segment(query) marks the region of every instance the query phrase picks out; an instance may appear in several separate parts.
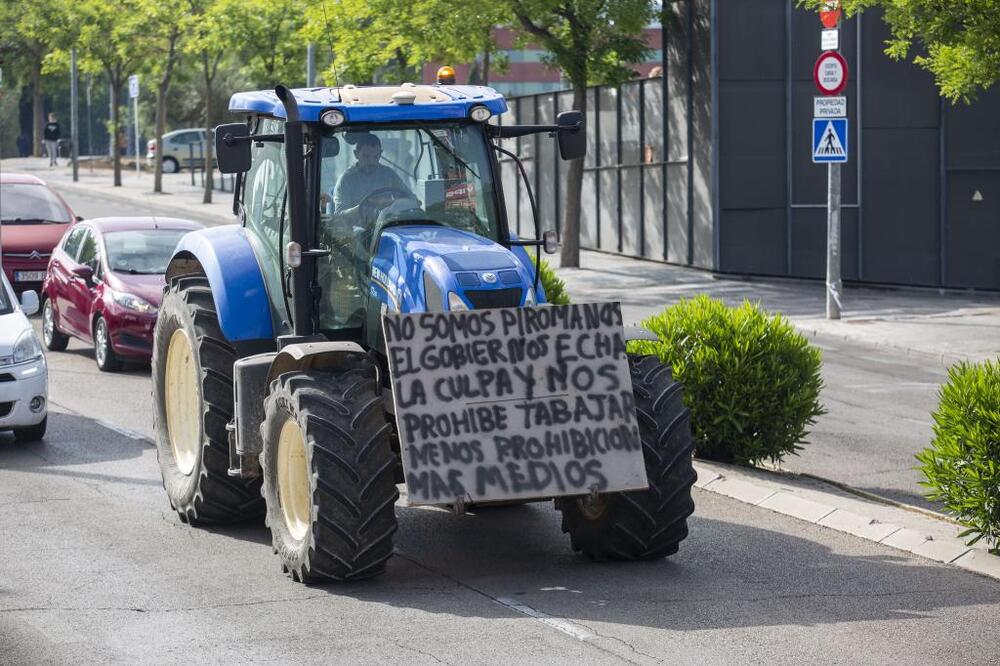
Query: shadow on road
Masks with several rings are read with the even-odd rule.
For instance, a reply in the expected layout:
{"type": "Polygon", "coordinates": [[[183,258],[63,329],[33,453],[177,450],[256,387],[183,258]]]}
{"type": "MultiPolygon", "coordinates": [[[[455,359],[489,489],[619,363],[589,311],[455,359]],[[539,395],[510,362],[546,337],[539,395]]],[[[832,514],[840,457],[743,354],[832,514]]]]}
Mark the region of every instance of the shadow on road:
{"type": "MultiPolygon", "coordinates": [[[[507,598],[554,616],[582,623],[613,623],[679,630],[786,625],[810,626],[862,621],[925,618],[946,607],[1000,603],[1000,584],[953,568],[937,565],[820,528],[776,516],[773,522],[790,521],[795,531],[809,533],[809,539],[743,521],[700,515],[691,519],[691,534],[677,555],[664,560],[629,563],[594,563],[574,554],[558,528],[558,516],[549,503],[499,509],[458,517],[443,511],[400,507],[396,552],[385,575],[373,581],[312,586],[336,596],[430,612],[462,615],[470,604],[452,604],[449,595],[427,593],[459,588],[497,600],[507,598]]],[[[213,528],[212,532],[257,543],[271,544],[263,527],[246,526],[239,528],[213,528]]],[[[713,499],[705,513],[718,514],[732,507],[713,499]]],[[[771,519],[757,510],[752,520],[771,519]]],[[[493,618],[491,611],[473,615],[493,618]]]]}
{"type": "Polygon", "coordinates": [[[17,442],[11,432],[0,432],[0,469],[8,469],[38,474],[80,478],[89,481],[146,485],[160,485],[160,480],[117,475],[94,465],[136,459],[153,446],[148,440],[135,438],[110,429],[95,420],[77,415],[51,411],[48,416],[48,428],[43,440],[36,442],[17,442]],[[77,466],[90,466],[87,470],[73,469],[77,466]]]}

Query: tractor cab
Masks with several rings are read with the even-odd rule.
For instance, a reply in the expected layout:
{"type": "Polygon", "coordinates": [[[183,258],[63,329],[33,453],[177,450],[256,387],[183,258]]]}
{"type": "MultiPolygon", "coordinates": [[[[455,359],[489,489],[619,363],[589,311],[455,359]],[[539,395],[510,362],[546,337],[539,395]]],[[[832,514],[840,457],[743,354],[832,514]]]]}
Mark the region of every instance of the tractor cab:
{"type": "Polygon", "coordinates": [[[231,97],[229,110],[247,119],[242,123],[220,126],[215,133],[220,170],[238,174],[234,209],[251,235],[264,274],[274,329],[278,335],[321,335],[330,340],[351,340],[371,349],[383,348],[380,318],[386,311],[413,312],[535,305],[544,299],[525,246],[556,248],[555,233],[525,241],[512,236],[507,224],[497,156],[499,138],[543,131],[558,135],[564,158],[580,157],[585,147],[581,113],[564,112],[555,126],[500,126],[496,119],[508,109],[504,98],[490,87],[404,84],[396,86],[319,88],[238,93],[231,97]]]}

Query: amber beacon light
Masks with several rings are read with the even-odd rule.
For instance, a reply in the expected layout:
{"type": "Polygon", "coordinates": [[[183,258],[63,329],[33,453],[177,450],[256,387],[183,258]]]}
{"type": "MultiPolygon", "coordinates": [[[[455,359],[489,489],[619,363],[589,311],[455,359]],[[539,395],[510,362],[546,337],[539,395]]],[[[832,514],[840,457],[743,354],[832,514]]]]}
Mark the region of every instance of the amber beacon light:
{"type": "Polygon", "coordinates": [[[437,84],[450,85],[455,84],[456,75],[455,74],[455,70],[450,66],[441,66],[437,72],[437,84]]]}

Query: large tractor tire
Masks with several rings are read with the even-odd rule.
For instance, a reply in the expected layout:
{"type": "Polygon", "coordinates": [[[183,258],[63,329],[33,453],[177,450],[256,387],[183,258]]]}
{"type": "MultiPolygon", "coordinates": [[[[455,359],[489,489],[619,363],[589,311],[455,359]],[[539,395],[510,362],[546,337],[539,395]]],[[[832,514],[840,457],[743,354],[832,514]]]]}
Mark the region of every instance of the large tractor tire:
{"type": "Polygon", "coordinates": [[[596,561],[657,559],[676,553],[680,543],[688,534],[686,519],[694,510],[691,488],[697,477],[692,464],[693,441],[690,429],[690,412],[683,404],[681,385],[672,380],[670,369],[651,356],[629,357],[630,370],[649,488],[643,491],[603,494],[594,499],[587,497],[569,497],[556,500],[556,506],[562,513],[562,530],[570,535],[572,548],[596,561]]]}
{"type": "Polygon", "coordinates": [[[331,371],[287,372],[273,381],[265,405],[265,419],[261,429],[264,445],[262,457],[263,491],[267,507],[266,522],[271,531],[274,550],[281,557],[282,569],[298,582],[313,582],[352,580],[372,577],[382,573],[393,552],[393,536],[397,528],[394,506],[399,494],[395,482],[396,457],[390,446],[391,428],[384,415],[382,398],[377,391],[374,367],[361,358],[344,369],[331,371]]]}
{"type": "Polygon", "coordinates": [[[245,481],[228,475],[229,453],[227,425],[233,417],[233,390],[232,367],[238,355],[222,333],[208,281],[202,277],[184,277],[173,281],[163,299],[154,333],[152,362],[154,418],[158,459],[164,486],[171,504],[183,522],[195,524],[229,523],[259,518],[265,510],[260,492],[260,480],[245,481]]]}

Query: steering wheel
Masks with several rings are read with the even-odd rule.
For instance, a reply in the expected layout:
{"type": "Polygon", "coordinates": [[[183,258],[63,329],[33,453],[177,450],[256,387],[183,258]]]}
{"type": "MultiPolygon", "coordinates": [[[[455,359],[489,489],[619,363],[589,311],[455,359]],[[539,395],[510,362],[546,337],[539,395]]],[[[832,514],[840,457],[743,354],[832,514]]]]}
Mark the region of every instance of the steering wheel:
{"type": "Polygon", "coordinates": [[[378,209],[385,208],[389,203],[381,206],[369,202],[369,200],[382,195],[392,194],[397,196],[393,196],[393,200],[400,198],[413,198],[412,192],[389,186],[391,187],[386,187],[378,188],[366,194],[357,204],[358,207],[374,207],[378,209]]]}

